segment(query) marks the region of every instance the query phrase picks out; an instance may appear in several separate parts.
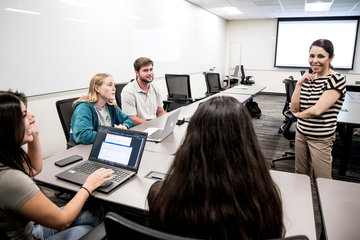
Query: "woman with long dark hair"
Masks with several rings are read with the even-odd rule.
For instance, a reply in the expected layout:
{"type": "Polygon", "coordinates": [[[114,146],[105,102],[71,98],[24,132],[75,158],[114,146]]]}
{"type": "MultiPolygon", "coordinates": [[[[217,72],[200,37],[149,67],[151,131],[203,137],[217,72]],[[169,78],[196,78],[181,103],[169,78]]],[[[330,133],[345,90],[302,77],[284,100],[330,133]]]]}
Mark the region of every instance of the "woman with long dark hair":
{"type": "Polygon", "coordinates": [[[82,208],[86,201],[94,190],[102,184],[112,178],[113,171],[109,169],[100,169],[90,175],[74,197],[62,208],[58,207],[47,198],[35,183],[32,178],[42,170],[42,159],[41,148],[39,140],[39,133],[34,115],[28,112],[24,103],[20,98],[24,96],[11,92],[0,91],[0,190],[1,194],[0,201],[0,229],[11,239],[45,239],[56,236],[56,239],[78,239],[89,231],[94,227],[101,222],[103,213],[100,208],[95,208],[90,211],[82,208]],[[27,143],[27,152],[21,147],[27,143]]]}
{"type": "Polygon", "coordinates": [[[231,97],[222,96],[212,98],[200,105],[190,120],[185,139],[182,145],[179,149],[164,181],[153,185],[148,194],[149,214],[149,225],[160,230],[184,236],[207,239],[265,239],[282,237],[284,233],[282,205],[279,191],[271,177],[264,157],[257,140],[249,113],[242,103],[231,97]]]}

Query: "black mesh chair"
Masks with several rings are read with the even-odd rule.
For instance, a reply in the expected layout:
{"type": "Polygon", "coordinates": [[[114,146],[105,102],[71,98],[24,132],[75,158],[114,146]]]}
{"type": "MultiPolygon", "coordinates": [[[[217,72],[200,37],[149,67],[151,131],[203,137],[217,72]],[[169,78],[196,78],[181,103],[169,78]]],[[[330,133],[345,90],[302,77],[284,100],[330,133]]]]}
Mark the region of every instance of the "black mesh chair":
{"type": "Polygon", "coordinates": [[[123,89],[127,83],[117,83],[119,84],[115,84],[116,91],[115,94],[115,99],[117,104],[120,109],[121,107],[121,93],[123,89]]]}
{"type": "MultiPolygon", "coordinates": [[[[285,83],[286,97],[286,101],[283,109],[282,112],[285,118],[284,122],[279,129],[279,133],[282,133],[284,137],[290,141],[290,147],[294,147],[294,141],[295,137],[297,120],[296,117],[294,117],[289,108],[289,103],[290,105],[292,95],[296,86],[297,81],[292,78],[283,80],[284,85],[285,83]]],[[[295,154],[292,152],[285,152],[281,158],[276,159],[272,160],[271,164],[271,168],[275,168],[275,162],[285,160],[295,160],[295,154]]]]}
{"type": "Polygon", "coordinates": [[[194,240],[191,238],[183,237],[159,231],[134,222],[119,215],[113,212],[108,212],[105,217],[104,222],[104,226],[100,225],[82,238],[82,240],[100,239],[104,239],[106,237],[107,240],[115,240],[120,239],[129,240],[131,239],[142,240],[194,240]]]}
{"type": "Polygon", "coordinates": [[[74,101],[78,99],[79,98],[70,98],[68,99],[60,100],[56,102],[56,107],[59,118],[63,129],[67,144],[67,149],[77,145],[74,141],[69,141],[70,137],[70,128],[71,118],[73,113],[73,109],[72,105],[74,101]]]}
{"type": "Polygon", "coordinates": [[[206,96],[209,96],[213,94],[217,93],[221,91],[220,76],[220,74],[218,73],[207,72],[209,73],[205,73],[205,78],[207,89],[206,96]]]}
{"type": "Polygon", "coordinates": [[[167,100],[172,102],[167,106],[167,111],[171,111],[178,108],[182,106],[188,105],[194,101],[192,98],[191,94],[190,81],[190,77],[189,75],[181,74],[165,74],[165,79],[168,92],[167,100]]]}
{"type": "Polygon", "coordinates": [[[252,80],[249,80],[253,77],[251,76],[246,76],[245,73],[243,65],[241,65],[241,84],[250,85],[256,83],[252,80]]]}

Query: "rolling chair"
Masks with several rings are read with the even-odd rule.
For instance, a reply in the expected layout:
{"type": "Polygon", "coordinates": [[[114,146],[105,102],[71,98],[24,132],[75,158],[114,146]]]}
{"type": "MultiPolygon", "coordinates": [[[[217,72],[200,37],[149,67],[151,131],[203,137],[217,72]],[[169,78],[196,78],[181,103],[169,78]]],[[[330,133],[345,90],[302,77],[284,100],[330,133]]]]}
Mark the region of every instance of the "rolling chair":
{"type": "Polygon", "coordinates": [[[189,75],[181,74],[165,74],[165,79],[168,92],[167,100],[171,102],[170,103],[165,110],[169,112],[178,108],[189,104],[195,101],[201,100],[202,98],[197,99],[193,100],[191,94],[190,81],[190,77],[189,75]]]}
{"type": "MultiPolygon", "coordinates": [[[[293,77],[289,77],[289,79],[282,80],[285,85],[286,95],[286,101],[283,109],[282,112],[285,118],[284,123],[279,129],[279,133],[282,133],[284,137],[290,141],[290,147],[294,147],[294,143],[296,130],[297,119],[294,117],[289,108],[289,103],[291,102],[291,98],[293,93],[296,86],[297,81],[292,79],[294,78],[293,77]]],[[[295,154],[292,152],[285,152],[281,158],[276,159],[272,160],[271,164],[271,168],[275,168],[275,162],[285,160],[295,160],[295,154]]]]}
{"type": "MultiPolygon", "coordinates": [[[[113,212],[109,212],[105,215],[104,222],[96,227],[80,239],[83,240],[99,240],[103,239],[112,240],[122,239],[126,240],[130,239],[145,240],[196,240],[193,238],[189,238],[167,233],[144,226],[129,220],[113,212]]],[[[296,235],[282,238],[271,239],[274,240],[308,240],[308,237],[304,235],[296,235]]]]}
{"type": "Polygon", "coordinates": [[[123,89],[127,83],[119,83],[115,84],[116,91],[115,95],[115,99],[117,104],[120,109],[122,108],[121,105],[121,93],[123,89]]]}
{"type": "Polygon", "coordinates": [[[228,82],[228,87],[230,87],[234,85],[238,84],[239,78],[239,65],[236,65],[234,71],[235,72],[231,75],[227,76],[225,76],[227,79],[223,81],[225,82],[228,82]]]}
{"type": "Polygon", "coordinates": [[[207,88],[207,92],[204,94],[207,96],[209,96],[213,94],[218,93],[221,91],[220,76],[220,74],[219,73],[207,72],[209,73],[205,73],[205,79],[207,88]]]}
{"type": "Polygon", "coordinates": [[[67,149],[68,149],[76,145],[78,145],[73,141],[69,141],[70,137],[70,129],[71,118],[73,113],[73,109],[72,105],[74,101],[78,99],[79,98],[70,98],[68,99],[60,100],[56,102],[56,107],[59,118],[63,129],[67,144],[67,149]]]}
{"type": "Polygon", "coordinates": [[[153,240],[193,240],[193,238],[189,238],[175,235],[159,231],[134,222],[119,215],[113,212],[108,212],[105,216],[104,220],[104,224],[101,224],[95,228],[90,232],[84,236],[81,240],[99,239],[103,239],[106,237],[107,240],[128,239],[135,239],[140,240],[144,239],[153,240]]]}
{"type": "Polygon", "coordinates": [[[241,65],[241,82],[239,83],[246,85],[251,85],[255,83],[252,79],[251,81],[250,78],[252,78],[252,76],[246,76],[245,73],[243,65],[241,65]]]}

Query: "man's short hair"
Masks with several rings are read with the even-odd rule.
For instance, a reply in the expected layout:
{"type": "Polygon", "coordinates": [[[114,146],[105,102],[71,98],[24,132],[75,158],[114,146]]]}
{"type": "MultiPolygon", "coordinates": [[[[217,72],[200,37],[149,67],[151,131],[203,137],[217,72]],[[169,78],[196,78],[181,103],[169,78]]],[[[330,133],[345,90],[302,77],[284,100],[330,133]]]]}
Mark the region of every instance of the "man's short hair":
{"type": "Polygon", "coordinates": [[[150,59],[146,57],[141,57],[137,59],[136,59],[134,63],[134,67],[135,71],[139,72],[140,68],[144,66],[148,66],[149,64],[153,65],[153,61],[150,59]]]}

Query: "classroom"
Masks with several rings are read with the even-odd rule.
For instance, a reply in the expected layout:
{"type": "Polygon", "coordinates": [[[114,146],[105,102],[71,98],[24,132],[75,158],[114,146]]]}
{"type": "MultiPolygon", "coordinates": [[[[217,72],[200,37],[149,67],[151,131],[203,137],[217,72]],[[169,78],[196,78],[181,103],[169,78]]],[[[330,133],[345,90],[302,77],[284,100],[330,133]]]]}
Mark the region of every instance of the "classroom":
{"type": "MultiPolygon", "coordinates": [[[[154,62],[154,84],[160,89],[163,100],[167,100],[167,90],[165,82],[165,74],[189,74],[191,79],[192,98],[204,98],[206,90],[204,72],[215,72],[220,74],[221,84],[226,85],[226,76],[232,75],[236,65],[244,65],[246,75],[252,76],[257,85],[265,86],[261,93],[286,96],[283,80],[291,76],[296,79],[302,78],[300,71],[308,68],[274,66],[279,18],[360,17],[360,6],[358,1],[350,1],[346,4],[339,0],[323,0],[323,2],[331,2],[333,11],[308,13],[303,10],[305,1],[293,1],[293,7],[288,7],[289,1],[229,0],[206,1],[200,0],[154,0],[150,1],[134,0],[128,1],[106,0],[35,0],[1,0],[0,5],[0,27],[2,34],[0,41],[0,90],[21,90],[28,98],[28,109],[34,113],[41,132],[40,137],[43,158],[53,160],[54,155],[62,155],[66,147],[66,141],[55,105],[58,100],[83,96],[87,94],[89,81],[97,73],[108,73],[112,75],[116,83],[126,83],[135,78],[133,63],[135,59],[142,56],[151,58],[154,62]],[[221,10],[211,10],[231,6],[243,12],[236,15],[227,15],[221,10]]],[[[355,44],[353,62],[350,69],[340,69],[339,73],[346,75],[346,84],[354,85],[360,82],[359,34],[356,28],[355,44]]],[[[150,153],[144,158],[152,158],[150,153]]],[[[305,2],[316,2],[311,0],[305,2]]]]}

